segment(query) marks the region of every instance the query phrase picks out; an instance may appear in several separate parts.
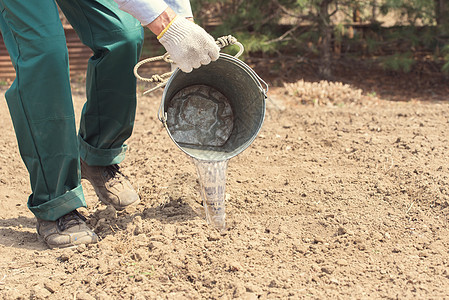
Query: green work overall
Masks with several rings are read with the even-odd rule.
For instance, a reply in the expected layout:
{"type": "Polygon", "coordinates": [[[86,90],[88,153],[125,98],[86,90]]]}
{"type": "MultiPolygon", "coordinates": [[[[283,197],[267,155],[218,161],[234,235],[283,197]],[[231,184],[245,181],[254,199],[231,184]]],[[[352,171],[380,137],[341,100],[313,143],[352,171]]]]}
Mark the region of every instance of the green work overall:
{"type": "Polygon", "coordinates": [[[58,4],[84,44],[92,49],[94,55],[89,59],[86,80],[87,100],[82,111],[80,127],[77,135],[70,85],[68,55],[64,32],[54,0],[27,1],[23,0],[0,0],[0,30],[16,71],[16,79],[5,94],[16,134],[21,156],[29,172],[32,191],[27,205],[37,218],[53,221],[75,209],[86,205],[80,179],[80,157],[89,165],[104,166],[120,163],[124,158],[126,147],[124,143],[132,133],[136,107],[136,81],[132,70],[140,56],[143,39],[143,29],[139,22],[128,14],[120,10],[114,0],[57,0],[58,4]]]}

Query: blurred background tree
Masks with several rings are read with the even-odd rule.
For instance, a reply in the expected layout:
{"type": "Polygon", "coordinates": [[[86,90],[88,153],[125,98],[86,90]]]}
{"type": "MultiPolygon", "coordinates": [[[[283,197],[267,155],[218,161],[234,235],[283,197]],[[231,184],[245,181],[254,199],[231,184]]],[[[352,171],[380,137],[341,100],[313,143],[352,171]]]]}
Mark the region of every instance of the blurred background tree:
{"type": "Polygon", "coordinates": [[[215,36],[232,34],[245,45],[246,54],[254,58],[276,58],[293,66],[304,64],[315,64],[318,75],[324,79],[332,79],[333,69],[336,62],[345,59],[363,59],[384,69],[394,72],[410,72],[418,67],[417,63],[424,61],[440,72],[449,73],[449,0],[366,0],[360,1],[346,0],[199,0],[192,2],[196,21],[207,28],[215,36]]]}

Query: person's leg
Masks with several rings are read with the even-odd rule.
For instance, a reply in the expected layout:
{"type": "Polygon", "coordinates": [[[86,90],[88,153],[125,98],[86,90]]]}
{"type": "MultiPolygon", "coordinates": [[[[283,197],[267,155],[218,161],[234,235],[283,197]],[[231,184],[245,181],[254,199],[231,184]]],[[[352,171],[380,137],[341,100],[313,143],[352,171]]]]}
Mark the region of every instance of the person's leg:
{"type": "Polygon", "coordinates": [[[133,73],[133,69],[140,56],[143,39],[143,29],[140,23],[130,15],[118,9],[117,4],[112,0],[57,0],[60,7],[71,24],[78,34],[82,42],[93,50],[94,55],[89,59],[86,82],[87,101],[83,108],[79,132],[81,167],[82,178],[87,179],[93,186],[99,198],[103,203],[113,205],[116,209],[120,210],[139,201],[138,195],[126,177],[119,170],[118,164],[124,159],[126,148],[125,141],[130,137],[133,128],[136,109],[136,79],[133,73]]]}
{"type": "Polygon", "coordinates": [[[79,162],[79,152],[69,78],[67,48],[63,29],[60,22],[56,5],[53,0],[30,1],[0,0],[0,30],[16,71],[16,79],[5,95],[12,119],[17,138],[21,156],[29,172],[32,192],[28,201],[28,206],[38,219],[53,221],[78,208],[86,205],[80,183],[79,162]]]}
{"type": "Polygon", "coordinates": [[[93,50],[94,54],[88,62],[87,79],[87,100],[82,112],[79,135],[80,141],[80,158],[89,165],[96,166],[107,166],[117,164],[123,160],[127,146],[123,143],[130,137],[133,128],[136,109],[136,79],[133,73],[133,69],[140,56],[143,39],[143,29],[139,22],[128,14],[118,9],[117,4],[112,0],[57,0],[59,6],[79,36],[82,42],[93,50]]]}

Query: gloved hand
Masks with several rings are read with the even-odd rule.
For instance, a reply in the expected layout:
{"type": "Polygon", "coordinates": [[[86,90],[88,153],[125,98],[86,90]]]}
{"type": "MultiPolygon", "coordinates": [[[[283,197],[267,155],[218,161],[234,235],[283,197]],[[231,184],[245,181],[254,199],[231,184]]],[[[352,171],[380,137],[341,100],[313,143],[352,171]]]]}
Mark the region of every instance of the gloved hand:
{"type": "Polygon", "coordinates": [[[206,65],[213,61],[218,60],[220,47],[215,42],[214,38],[206,32],[203,28],[184,18],[177,16],[158,37],[159,42],[164,46],[174,63],[183,71],[187,73],[191,72],[194,68],[198,68],[202,65],[206,65]]]}

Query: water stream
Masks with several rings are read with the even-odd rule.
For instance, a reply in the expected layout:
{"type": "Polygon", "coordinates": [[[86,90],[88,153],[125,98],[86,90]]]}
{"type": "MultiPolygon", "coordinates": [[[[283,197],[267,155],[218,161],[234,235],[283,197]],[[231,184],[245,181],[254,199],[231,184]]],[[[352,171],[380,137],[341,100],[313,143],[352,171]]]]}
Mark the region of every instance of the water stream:
{"type": "MultiPolygon", "coordinates": [[[[214,148],[218,150],[226,143],[232,133],[234,117],[230,102],[225,96],[215,89],[211,87],[203,85],[194,85],[185,88],[176,93],[171,100],[167,109],[167,126],[173,138],[179,146],[194,147],[200,150],[214,148]]],[[[200,192],[208,223],[222,232],[225,228],[225,197],[226,175],[228,160],[207,160],[207,155],[202,159],[191,157],[196,168],[200,185],[200,192]]]]}
{"type": "Polygon", "coordinates": [[[200,192],[206,216],[206,221],[220,231],[224,231],[226,227],[225,217],[226,219],[225,201],[226,175],[228,160],[220,161],[205,161],[192,158],[197,170],[200,186],[200,192]]]}

